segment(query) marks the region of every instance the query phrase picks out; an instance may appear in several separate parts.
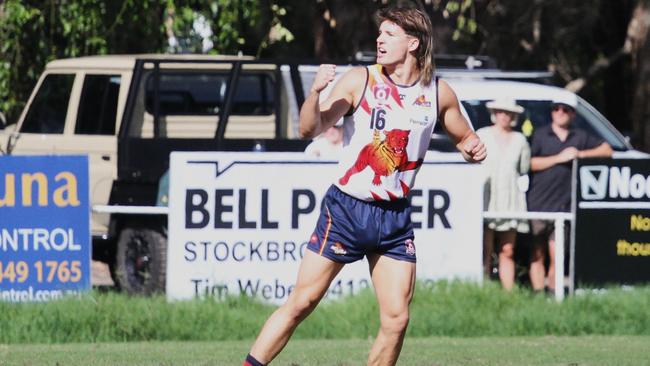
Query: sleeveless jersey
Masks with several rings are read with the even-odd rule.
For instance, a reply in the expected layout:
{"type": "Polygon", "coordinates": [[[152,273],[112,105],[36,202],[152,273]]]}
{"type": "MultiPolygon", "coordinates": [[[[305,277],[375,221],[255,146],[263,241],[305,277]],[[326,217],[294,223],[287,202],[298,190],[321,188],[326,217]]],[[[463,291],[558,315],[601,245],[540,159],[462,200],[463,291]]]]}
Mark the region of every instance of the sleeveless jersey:
{"type": "Polygon", "coordinates": [[[422,86],[419,82],[411,86],[401,86],[394,83],[382,71],[382,65],[367,66],[368,77],[362,97],[352,114],[344,117],[344,146],[338,166],[338,174],[334,184],[343,192],[358,199],[366,201],[391,201],[406,197],[414,182],[416,174],[426,153],[437,118],[437,83],[433,81],[429,87],[422,86]]]}

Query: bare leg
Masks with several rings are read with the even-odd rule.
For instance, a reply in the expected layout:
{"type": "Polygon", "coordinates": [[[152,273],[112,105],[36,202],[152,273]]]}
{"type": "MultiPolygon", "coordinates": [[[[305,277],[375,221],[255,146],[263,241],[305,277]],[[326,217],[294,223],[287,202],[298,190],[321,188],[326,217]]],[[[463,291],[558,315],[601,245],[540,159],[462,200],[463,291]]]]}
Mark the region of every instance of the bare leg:
{"type": "Polygon", "coordinates": [[[284,305],[277,309],[267,320],[251,349],[250,354],[262,363],[266,364],[273,360],[285,346],[293,332],[300,322],[306,318],[317,305],[332,281],[344,265],[334,262],[307,249],[301,263],[295,287],[284,305]]]}
{"type": "Polygon", "coordinates": [[[555,240],[552,238],[550,238],[548,243],[549,247],[549,262],[547,287],[551,290],[555,288],[555,240]]]}
{"type": "Polygon", "coordinates": [[[484,225],[483,238],[483,257],[484,275],[484,279],[489,280],[492,272],[492,254],[494,250],[494,242],[495,232],[491,229],[484,225]]]}
{"type": "Polygon", "coordinates": [[[529,273],[532,289],[536,291],[544,290],[545,269],[544,264],[545,255],[546,251],[544,247],[549,244],[537,242],[533,246],[531,256],[529,271],[529,273]]]}
{"type": "Polygon", "coordinates": [[[516,236],[516,230],[510,230],[508,231],[499,233],[499,242],[500,246],[499,257],[499,278],[504,289],[511,290],[514,285],[515,270],[514,253],[514,248],[516,236]]]}
{"type": "Polygon", "coordinates": [[[371,276],[378,301],[380,314],[380,328],[368,358],[368,365],[395,365],[400,353],[409,319],[409,305],[413,295],[415,279],[415,263],[397,260],[384,256],[373,255],[369,257],[371,276]]]}

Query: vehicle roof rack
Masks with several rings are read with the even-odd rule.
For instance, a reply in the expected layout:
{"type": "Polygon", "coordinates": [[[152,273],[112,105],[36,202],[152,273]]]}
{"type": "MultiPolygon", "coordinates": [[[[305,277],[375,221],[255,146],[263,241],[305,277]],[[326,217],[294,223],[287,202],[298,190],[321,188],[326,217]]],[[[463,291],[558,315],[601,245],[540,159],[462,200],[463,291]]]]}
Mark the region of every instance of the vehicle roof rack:
{"type": "MultiPolygon", "coordinates": [[[[551,84],[554,74],[549,71],[505,71],[497,68],[497,63],[493,58],[484,55],[442,54],[438,54],[434,56],[434,63],[437,75],[446,78],[483,79],[517,80],[522,81],[529,81],[547,84],[551,84]]],[[[376,53],[373,51],[359,51],[355,57],[355,61],[370,63],[375,62],[376,53]]]]}
{"type": "Polygon", "coordinates": [[[553,72],[547,71],[505,71],[497,69],[477,70],[465,70],[441,68],[436,68],[436,75],[445,78],[468,79],[489,79],[508,80],[529,81],[547,84],[552,84],[553,72]]]}
{"type": "MultiPolygon", "coordinates": [[[[478,69],[496,69],[497,67],[495,60],[488,56],[483,55],[443,54],[436,54],[434,57],[434,64],[436,68],[455,69],[473,70],[478,69]]],[[[361,62],[375,62],[376,58],[376,51],[358,51],[355,56],[355,60],[361,62]]]]}
{"type": "Polygon", "coordinates": [[[461,55],[439,54],[434,56],[434,63],[437,68],[462,69],[470,70],[481,69],[496,69],[497,65],[495,60],[488,56],[480,55],[461,55]]]}

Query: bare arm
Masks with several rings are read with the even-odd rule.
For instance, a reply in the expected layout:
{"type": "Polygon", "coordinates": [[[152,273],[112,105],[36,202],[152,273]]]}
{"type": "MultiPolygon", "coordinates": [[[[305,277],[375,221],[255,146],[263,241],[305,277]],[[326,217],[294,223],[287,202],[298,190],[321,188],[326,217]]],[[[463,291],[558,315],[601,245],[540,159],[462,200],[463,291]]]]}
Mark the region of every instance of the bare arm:
{"type": "Polygon", "coordinates": [[[485,159],[487,155],[486,149],[483,143],[470,126],[469,122],[465,119],[461,112],[458,100],[454,92],[444,80],[439,80],[440,121],[442,126],[454,142],[466,161],[474,163],[479,162],[485,159]]]}
{"type": "Polygon", "coordinates": [[[546,156],[539,156],[531,158],[531,171],[535,172],[538,171],[542,171],[550,168],[556,165],[564,163],[574,159],[578,156],[578,150],[574,147],[567,147],[559,153],[554,155],[546,156]]]}
{"type": "Polygon", "coordinates": [[[611,147],[607,142],[603,142],[598,146],[591,149],[581,150],[577,153],[579,158],[594,158],[599,157],[604,158],[608,158],[612,157],[613,151],[611,147]]]}
{"type": "Polygon", "coordinates": [[[529,172],[531,164],[531,150],[529,144],[524,140],[519,163],[519,174],[521,175],[526,174],[529,172]]]}
{"type": "Polygon", "coordinates": [[[567,162],[576,158],[603,157],[611,157],[613,152],[612,148],[607,142],[603,142],[602,144],[594,148],[585,150],[578,150],[574,147],[567,147],[559,153],[555,155],[540,157],[533,157],[531,160],[531,171],[540,171],[545,170],[555,165],[567,162]]]}
{"type": "Polygon", "coordinates": [[[309,94],[302,106],[300,112],[299,124],[300,136],[303,138],[313,138],[334,125],[337,121],[345,115],[356,102],[360,99],[365,81],[366,74],[364,68],[355,68],[345,73],[334,86],[328,97],[323,103],[319,104],[319,100],[320,94],[334,78],[335,74],[335,65],[324,64],[320,66],[309,94]]]}

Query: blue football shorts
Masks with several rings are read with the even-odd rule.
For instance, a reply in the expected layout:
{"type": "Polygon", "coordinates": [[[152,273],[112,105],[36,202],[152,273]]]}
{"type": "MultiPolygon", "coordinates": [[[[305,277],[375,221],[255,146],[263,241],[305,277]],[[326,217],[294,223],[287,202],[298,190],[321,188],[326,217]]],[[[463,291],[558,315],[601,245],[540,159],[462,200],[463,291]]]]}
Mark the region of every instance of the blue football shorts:
{"type": "Polygon", "coordinates": [[[332,185],[326,193],[321,206],[321,213],[318,219],[315,230],[310,239],[308,249],[327,258],[339,263],[350,263],[362,259],[365,255],[374,254],[384,255],[394,259],[411,262],[416,262],[416,257],[413,228],[411,221],[411,208],[408,199],[401,199],[393,201],[382,201],[368,202],[354,198],[332,185]]]}

